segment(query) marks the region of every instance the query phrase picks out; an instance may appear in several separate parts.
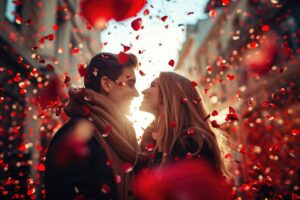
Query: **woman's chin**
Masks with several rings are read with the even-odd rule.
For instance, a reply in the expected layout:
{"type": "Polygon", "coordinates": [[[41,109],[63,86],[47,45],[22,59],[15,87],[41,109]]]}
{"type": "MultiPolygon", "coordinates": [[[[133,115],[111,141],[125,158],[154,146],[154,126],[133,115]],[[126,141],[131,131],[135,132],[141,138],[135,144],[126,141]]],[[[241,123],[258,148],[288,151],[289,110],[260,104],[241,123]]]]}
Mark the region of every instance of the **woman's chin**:
{"type": "Polygon", "coordinates": [[[151,113],[151,112],[147,107],[146,105],[142,103],[139,108],[140,111],[147,112],[151,113]]]}

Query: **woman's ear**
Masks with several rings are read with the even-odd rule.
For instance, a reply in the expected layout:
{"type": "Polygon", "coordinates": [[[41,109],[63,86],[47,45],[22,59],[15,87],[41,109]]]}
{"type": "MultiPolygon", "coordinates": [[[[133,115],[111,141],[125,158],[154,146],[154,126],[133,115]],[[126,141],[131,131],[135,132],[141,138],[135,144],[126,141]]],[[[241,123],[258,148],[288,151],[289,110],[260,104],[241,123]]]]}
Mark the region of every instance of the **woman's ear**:
{"type": "Polygon", "coordinates": [[[103,91],[107,94],[109,94],[111,91],[111,87],[112,87],[110,79],[106,76],[102,76],[104,77],[101,77],[100,82],[101,87],[103,91]]]}

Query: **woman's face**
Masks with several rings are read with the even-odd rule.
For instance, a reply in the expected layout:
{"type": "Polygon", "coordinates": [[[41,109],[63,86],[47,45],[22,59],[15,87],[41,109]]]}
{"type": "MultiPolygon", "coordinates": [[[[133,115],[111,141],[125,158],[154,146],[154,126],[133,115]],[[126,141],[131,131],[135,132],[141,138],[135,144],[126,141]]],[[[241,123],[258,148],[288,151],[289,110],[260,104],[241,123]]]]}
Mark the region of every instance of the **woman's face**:
{"type": "Polygon", "coordinates": [[[158,77],[151,82],[151,83],[149,88],[142,91],[142,93],[144,96],[143,100],[140,107],[140,110],[154,114],[156,116],[158,115],[159,111],[160,97],[159,92],[158,81],[158,77]]]}

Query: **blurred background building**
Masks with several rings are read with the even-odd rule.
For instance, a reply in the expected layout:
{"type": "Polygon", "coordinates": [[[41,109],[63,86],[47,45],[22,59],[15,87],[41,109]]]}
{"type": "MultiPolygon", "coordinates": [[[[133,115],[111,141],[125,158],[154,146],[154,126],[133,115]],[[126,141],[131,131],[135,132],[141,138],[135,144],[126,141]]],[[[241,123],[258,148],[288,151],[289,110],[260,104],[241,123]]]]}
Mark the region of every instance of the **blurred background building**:
{"type": "Polygon", "coordinates": [[[232,169],[235,176],[235,186],[232,194],[243,199],[294,199],[299,198],[300,182],[299,143],[300,114],[300,92],[299,66],[300,42],[300,1],[288,0],[254,0],[226,1],[210,0],[206,7],[209,18],[188,27],[187,38],[180,55],[176,70],[184,71],[200,83],[200,87],[206,93],[212,108],[219,113],[217,117],[222,129],[226,131],[231,137],[232,141],[233,154],[227,157],[232,157],[232,169]],[[229,123],[225,119],[229,107],[233,107],[238,115],[239,121],[229,123]]]}
{"type": "MultiPolygon", "coordinates": [[[[47,86],[54,87],[61,83],[57,80],[62,80],[62,87],[68,86],[69,82],[78,79],[78,70],[84,73],[84,65],[89,61],[90,57],[100,51],[100,42],[99,31],[93,30],[91,26],[84,21],[79,12],[79,0],[46,0],[22,1],[5,0],[0,2],[0,119],[0,199],[41,199],[43,194],[41,174],[44,172],[43,157],[49,138],[56,128],[65,119],[60,113],[62,103],[58,101],[45,101],[42,109],[36,105],[35,98],[42,88],[47,86]]],[[[51,89],[43,92],[50,96],[51,89]]]]}

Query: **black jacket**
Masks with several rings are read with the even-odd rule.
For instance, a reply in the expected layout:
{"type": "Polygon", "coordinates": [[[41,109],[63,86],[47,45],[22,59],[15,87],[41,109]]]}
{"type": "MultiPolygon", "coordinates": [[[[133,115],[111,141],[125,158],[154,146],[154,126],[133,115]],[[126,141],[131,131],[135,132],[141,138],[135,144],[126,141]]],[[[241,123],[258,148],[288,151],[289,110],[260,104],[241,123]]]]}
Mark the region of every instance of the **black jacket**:
{"type": "Polygon", "coordinates": [[[84,199],[95,199],[112,200],[116,199],[115,195],[116,188],[113,174],[111,169],[107,164],[107,155],[93,136],[86,144],[89,152],[88,156],[81,158],[77,157],[70,159],[70,156],[66,156],[67,164],[61,165],[57,165],[57,155],[60,155],[61,147],[65,145],[67,146],[67,139],[72,133],[72,129],[81,118],[72,118],[61,128],[60,128],[53,138],[48,148],[46,156],[46,171],[45,175],[46,199],[56,199],[54,200],[62,199],[66,200],[70,199],[72,200],[78,195],[84,196],[84,199]],[[104,186],[105,190],[103,190],[103,184],[104,186]]]}

